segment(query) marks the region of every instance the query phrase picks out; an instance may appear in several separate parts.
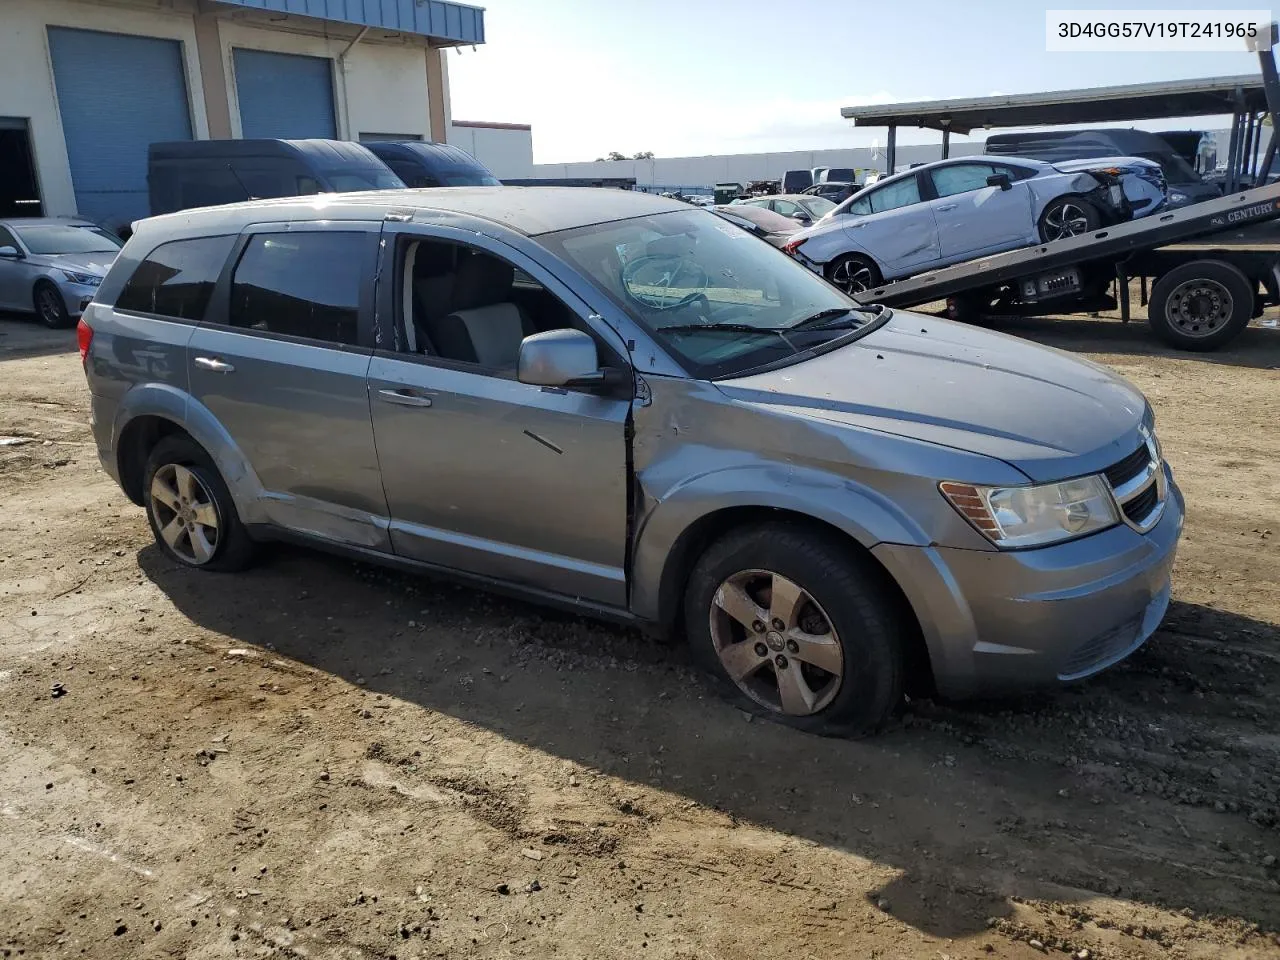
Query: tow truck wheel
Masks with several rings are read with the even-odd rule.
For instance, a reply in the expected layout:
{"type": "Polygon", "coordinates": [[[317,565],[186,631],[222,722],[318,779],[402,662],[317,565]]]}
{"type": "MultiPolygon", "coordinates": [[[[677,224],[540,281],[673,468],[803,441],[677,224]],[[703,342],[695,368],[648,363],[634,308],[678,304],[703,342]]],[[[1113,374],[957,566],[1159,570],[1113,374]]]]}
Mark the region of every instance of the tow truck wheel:
{"type": "Polygon", "coordinates": [[[1148,310],[1148,322],[1155,333],[1167,343],[1179,349],[1205,351],[1216,349],[1236,336],[1248,323],[1253,314],[1254,286],[1237,267],[1221,261],[1203,260],[1183,264],[1165,274],[1154,284],[1148,310]]]}
{"type": "Polygon", "coordinates": [[[826,271],[826,279],[847,294],[855,294],[880,285],[883,280],[875,263],[864,257],[854,254],[839,257],[828,264],[826,271]]]}
{"type": "Polygon", "coordinates": [[[1076,196],[1063,196],[1051,201],[1044,210],[1040,219],[1039,230],[1042,241],[1047,242],[1083,235],[1099,228],[1102,224],[1102,215],[1093,204],[1076,196]]]}

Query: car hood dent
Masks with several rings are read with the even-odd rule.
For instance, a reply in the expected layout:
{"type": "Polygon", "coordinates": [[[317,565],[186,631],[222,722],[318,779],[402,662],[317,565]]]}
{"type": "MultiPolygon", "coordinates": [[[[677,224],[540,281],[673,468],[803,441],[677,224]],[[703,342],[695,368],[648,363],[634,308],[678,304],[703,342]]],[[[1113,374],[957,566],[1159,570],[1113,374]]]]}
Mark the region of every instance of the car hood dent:
{"type": "Polygon", "coordinates": [[[898,312],[889,323],[846,347],[786,368],[718,383],[725,395],[742,402],[762,404],[801,416],[879,431],[985,455],[1009,463],[1035,481],[1051,481],[1101,470],[1133,451],[1138,442],[1136,432],[1146,413],[1146,401],[1134,387],[1102,367],[1026,341],[920,315],[898,312]]]}
{"type": "Polygon", "coordinates": [[[49,254],[33,255],[26,261],[30,266],[49,267],[83,273],[94,274],[101,277],[105,276],[117,254],[110,252],[94,252],[92,253],[64,254],[49,254]]]}

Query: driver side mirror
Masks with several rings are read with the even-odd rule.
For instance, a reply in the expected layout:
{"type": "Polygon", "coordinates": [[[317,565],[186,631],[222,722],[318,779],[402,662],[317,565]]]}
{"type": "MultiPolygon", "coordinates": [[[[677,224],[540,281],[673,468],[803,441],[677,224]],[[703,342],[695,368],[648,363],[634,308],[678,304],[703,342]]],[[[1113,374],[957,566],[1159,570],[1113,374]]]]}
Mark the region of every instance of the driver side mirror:
{"type": "Polygon", "coordinates": [[[791,215],[791,218],[802,224],[807,224],[812,222],[810,217],[802,211],[797,211],[791,215]]]}
{"type": "Polygon", "coordinates": [[[998,187],[1003,191],[1007,191],[1011,189],[1011,181],[1007,174],[1000,173],[989,176],[986,181],[987,186],[998,187]]]}
{"type": "Polygon", "coordinates": [[[24,259],[23,254],[13,245],[0,246],[0,258],[9,259],[24,259]]]}
{"type": "Polygon", "coordinates": [[[546,387],[579,387],[614,390],[621,386],[629,379],[622,370],[601,367],[595,341],[585,332],[575,329],[558,329],[530,335],[522,340],[518,357],[517,378],[519,382],[546,387]]]}

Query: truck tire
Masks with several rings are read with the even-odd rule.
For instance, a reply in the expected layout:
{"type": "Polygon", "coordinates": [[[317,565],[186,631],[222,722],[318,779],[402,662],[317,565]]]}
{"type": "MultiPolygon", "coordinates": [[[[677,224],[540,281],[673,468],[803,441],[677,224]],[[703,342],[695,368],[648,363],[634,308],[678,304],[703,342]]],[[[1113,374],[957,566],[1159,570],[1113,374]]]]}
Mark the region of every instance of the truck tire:
{"type": "Polygon", "coordinates": [[[1172,346],[1183,350],[1206,351],[1216,349],[1235,337],[1248,323],[1254,312],[1254,284],[1236,267],[1223,261],[1199,260],[1178,266],[1159,278],[1153,286],[1148,309],[1148,322],[1155,334],[1172,346]]]}
{"type": "Polygon", "coordinates": [[[693,657],[723,694],[744,709],[802,730],[825,735],[860,736],[876,732],[902,700],[906,656],[900,639],[906,632],[900,610],[891,602],[884,572],[869,558],[831,534],[798,523],[770,522],[734,530],[707,548],[690,575],[684,601],[684,627],[693,657]]]}

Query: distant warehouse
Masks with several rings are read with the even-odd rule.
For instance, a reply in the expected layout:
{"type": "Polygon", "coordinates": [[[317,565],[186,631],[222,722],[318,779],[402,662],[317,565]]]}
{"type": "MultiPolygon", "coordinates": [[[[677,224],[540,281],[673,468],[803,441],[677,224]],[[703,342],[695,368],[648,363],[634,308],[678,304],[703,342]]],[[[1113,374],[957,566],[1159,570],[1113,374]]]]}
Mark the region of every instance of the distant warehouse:
{"type": "MultiPolygon", "coordinates": [[[[382,0],[362,3],[307,0],[6,0],[0,4],[0,216],[76,214],[115,226],[148,214],[146,149],[151,142],[214,138],[452,139],[446,56],[447,48],[485,41],[483,9],[446,0],[382,0]]],[[[511,136],[521,141],[507,170],[490,159],[498,174],[529,175],[532,163],[528,129],[496,132],[471,126],[462,134],[473,149],[479,140],[492,153],[508,149],[511,136]]]]}

